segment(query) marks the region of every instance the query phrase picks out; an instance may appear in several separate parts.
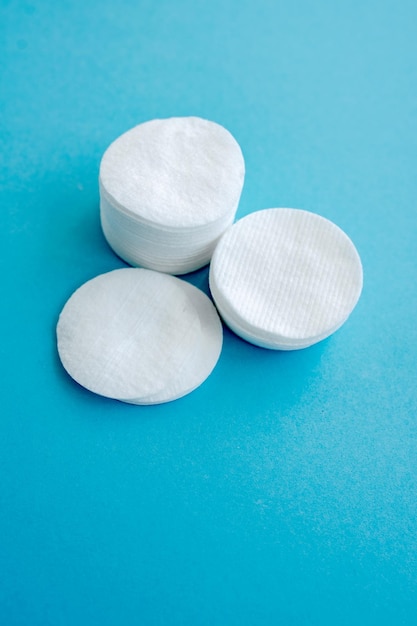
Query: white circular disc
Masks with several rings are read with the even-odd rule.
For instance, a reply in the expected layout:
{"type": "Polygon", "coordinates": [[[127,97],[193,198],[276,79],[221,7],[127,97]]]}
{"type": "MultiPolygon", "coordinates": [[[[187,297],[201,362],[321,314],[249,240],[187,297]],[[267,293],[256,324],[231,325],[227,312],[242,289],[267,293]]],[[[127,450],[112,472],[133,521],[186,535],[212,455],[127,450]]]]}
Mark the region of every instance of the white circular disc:
{"type": "Polygon", "coordinates": [[[149,121],[139,125],[123,134],[110,145],[103,156],[100,168],[100,190],[110,203],[145,223],[158,224],[165,228],[182,229],[199,227],[212,224],[226,215],[235,213],[241,194],[244,176],[244,161],[239,145],[230,133],[219,124],[196,117],[177,117],[149,121]]]}
{"type": "Polygon", "coordinates": [[[225,322],[238,334],[254,344],[275,349],[298,349],[306,347],[329,336],[345,322],[358,301],[362,288],[363,276],[360,258],[352,242],[342,230],[330,221],[318,215],[298,209],[279,208],[257,211],[241,219],[227,230],[220,240],[213,255],[210,270],[210,288],[217,307],[225,322]]]}
{"type": "Polygon", "coordinates": [[[178,374],[194,356],[195,348],[199,345],[201,333],[200,315],[179,279],[146,269],[126,268],[103,274],[87,282],[72,295],[62,310],[57,327],[58,352],[65,369],[79,384],[100,395],[129,402],[145,397],[151,397],[169,388],[177,378],[178,374]]]}

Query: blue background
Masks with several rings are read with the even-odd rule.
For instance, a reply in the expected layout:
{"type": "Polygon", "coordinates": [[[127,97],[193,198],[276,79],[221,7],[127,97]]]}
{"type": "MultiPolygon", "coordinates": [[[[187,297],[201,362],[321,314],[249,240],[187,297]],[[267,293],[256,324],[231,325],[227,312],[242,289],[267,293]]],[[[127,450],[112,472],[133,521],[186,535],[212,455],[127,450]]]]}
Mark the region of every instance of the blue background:
{"type": "MultiPolygon", "coordinates": [[[[372,625],[417,624],[417,248],[417,68],[416,5],[414,1],[178,0],[22,2],[0,0],[1,183],[0,246],[1,267],[0,570],[0,622],[8,626],[130,625],[372,625]],[[365,284],[361,300],[346,325],[331,338],[302,352],[278,353],[253,347],[226,330],[222,356],[212,376],[194,393],[172,404],[137,408],[97,397],[76,385],[64,372],[56,355],[55,326],[61,308],[74,289],[95,275],[123,266],[103,240],[98,217],[98,166],[105,148],[121,133],[146,119],[195,114],[224,124],[239,141],[246,159],[247,175],[238,216],[266,207],[287,206],[315,211],[338,223],[354,241],[363,259],[365,284]]],[[[186,278],[207,291],[206,268],[186,278]]]]}

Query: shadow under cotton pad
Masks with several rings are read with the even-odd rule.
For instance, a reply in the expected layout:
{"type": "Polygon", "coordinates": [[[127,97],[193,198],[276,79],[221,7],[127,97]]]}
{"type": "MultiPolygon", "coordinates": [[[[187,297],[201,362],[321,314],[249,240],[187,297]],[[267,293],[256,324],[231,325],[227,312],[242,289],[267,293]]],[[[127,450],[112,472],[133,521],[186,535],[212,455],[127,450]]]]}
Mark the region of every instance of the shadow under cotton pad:
{"type": "Polygon", "coordinates": [[[363,275],[360,258],[351,240],[340,228],[328,220],[316,214],[298,209],[278,208],[257,211],[238,221],[224,234],[215,250],[210,267],[210,289],[218,310],[226,323],[239,335],[246,340],[262,347],[286,350],[305,348],[329,336],[345,322],[358,301],[362,288],[363,275]]]}
{"type": "MultiPolygon", "coordinates": [[[[192,383],[189,375],[182,378],[180,373],[189,371],[189,362],[196,363],[196,351],[202,347],[201,311],[195,306],[195,297],[190,297],[189,285],[177,278],[147,269],[127,268],[113,271],[99,276],[87,282],[72,295],[62,310],[57,327],[58,350],[63,366],[74,380],[94,393],[127,402],[138,404],[165,402],[184,395],[202,383],[214,367],[221,350],[222,333],[219,319],[213,321],[217,329],[217,353],[210,355],[210,363],[193,374],[192,383]]],[[[215,310],[206,295],[202,294],[210,307],[215,310]]]]}

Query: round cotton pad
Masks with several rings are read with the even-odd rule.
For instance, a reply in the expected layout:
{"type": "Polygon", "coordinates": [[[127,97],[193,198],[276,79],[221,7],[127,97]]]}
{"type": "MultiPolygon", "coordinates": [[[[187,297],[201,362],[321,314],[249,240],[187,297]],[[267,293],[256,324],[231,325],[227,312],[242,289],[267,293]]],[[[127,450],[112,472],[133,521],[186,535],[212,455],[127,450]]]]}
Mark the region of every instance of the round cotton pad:
{"type": "Polygon", "coordinates": [[[208,262],[219,237],[233,221],[241,194],[244,177],[244,161],[239,145],[229,132],[218,124],[194,116],[152,120],[139,125],[123,134],[110,145],[103,156],[100,167],[101,220],[105,237],[117,254],[131,264],[172,273],[184,273],[195,270],[208,262]]]}
{"type": "Polygon", "coordinates": [[[149,270],[126,268],[103,274],[87,282],[72,295],[62,310],[57,327],[58,350],[63,366],[76,381],[91,391],[104,396],[130,402],[154,396],[173,386],[180,372],[194,357],[196,346],[200,346],[201,330],[200,314],[179,279],[149,270]]]}
{"type": "Polygon", "coordinates": [[[234,331],[245,339],[259,346],[284,350],[305,348],[329,336],[345,322],[358,301],[362,288],[362,265],[358,254],[352,242],[340,228],[325,218],[303,210],[283,208],[261,210],[251,214],[238,221],[224,234],[215,250],[210,267],[210,288],[217,307],[224,320],[234,331]]]}

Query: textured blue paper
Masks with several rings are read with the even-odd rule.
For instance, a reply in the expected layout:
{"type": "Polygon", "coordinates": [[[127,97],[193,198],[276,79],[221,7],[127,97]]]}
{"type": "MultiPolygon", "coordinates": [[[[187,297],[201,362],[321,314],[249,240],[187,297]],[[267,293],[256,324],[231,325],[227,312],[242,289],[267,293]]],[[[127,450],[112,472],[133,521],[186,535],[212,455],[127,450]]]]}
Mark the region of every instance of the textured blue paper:
{"type": "MultiPolygon", "coordinates": [[[[0,622],[8,626],[134,626],[414,625],[417,621],[417,249],[417,71],[416,4],[410,1],[318,2],[269,0],[36,2],[2,1],[0,11],[1,184],[0,249],[2,271],[0,467],[0,622]],[[224,350],[216,370],[203,386],[181,401],[154,407],[133,407],[94,396],[76,385],[63,371],[55,351],[55,325],[62,306],[74,289],[92,276],[124,265],[107,246],[99,228],[97,175],[101,155],[112,140],[132,126],[153,117],[195,114],[222,123],[236,136],[246,157],[247,177],[238,216],[266,207],[287,206],[315,211],[339,224],[355,242],[364,263],[365,286],[362,298],[347,324],[330,339],[302,352],[277,353],[255,348],[225,330],[224,350]]],[[[207,269],[188,278],[206,291],[207,269]]]]}

